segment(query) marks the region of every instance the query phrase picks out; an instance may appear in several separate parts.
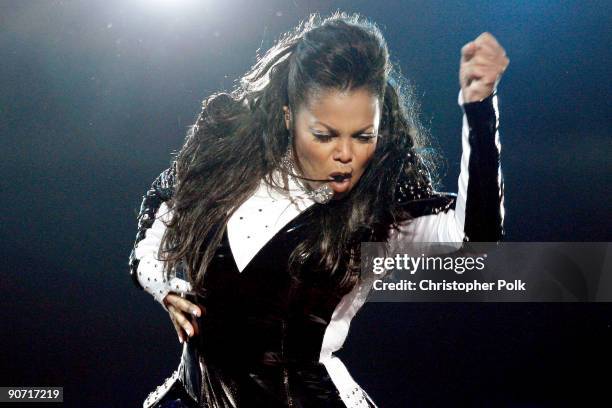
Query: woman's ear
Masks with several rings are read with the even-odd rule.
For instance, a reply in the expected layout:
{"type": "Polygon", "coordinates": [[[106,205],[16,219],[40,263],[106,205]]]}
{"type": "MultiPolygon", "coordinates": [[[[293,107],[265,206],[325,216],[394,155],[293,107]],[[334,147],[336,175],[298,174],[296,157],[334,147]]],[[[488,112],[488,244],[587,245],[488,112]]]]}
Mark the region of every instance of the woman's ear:
{"type": "Polygon", "coordinates": [[[291,113],[288,106],[283,106],[284,116],[285,123],[287,131],[288,130],[290,130],[291,124],[291,113]]]}

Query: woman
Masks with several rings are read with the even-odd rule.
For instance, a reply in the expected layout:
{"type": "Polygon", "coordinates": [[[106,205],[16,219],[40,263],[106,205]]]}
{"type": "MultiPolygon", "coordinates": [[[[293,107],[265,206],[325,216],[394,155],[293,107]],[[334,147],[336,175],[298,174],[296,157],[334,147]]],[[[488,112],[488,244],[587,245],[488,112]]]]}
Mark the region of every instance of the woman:
{"type": "Polygon", "coordinates": [[[384,40],[378,28],[357,16],[337,14],[320,22],[315,16],[286,35],[259,60],[232,93],[210,96],[172,166],[157,178],[142,202],[136,244],[129,260],[135,284],[149,292],[169,313],[184,348],[179,369],[145,400],[144,407],[367,407],[376,406],[333,353],[342,347],[351,320],[364,303],[369,287],[359,270],[359,246],[362,241],[415,242],[499,241],[503,233],[503,187],[499,164],[499,143],[495,88],[508,63],[504,50],[488,32],[462,48],[459,103],[464,109],[462,161],[458,195],[433,191],[430,166],[420,150],[424,133],[409,102],[402,97],[384,40]]]}

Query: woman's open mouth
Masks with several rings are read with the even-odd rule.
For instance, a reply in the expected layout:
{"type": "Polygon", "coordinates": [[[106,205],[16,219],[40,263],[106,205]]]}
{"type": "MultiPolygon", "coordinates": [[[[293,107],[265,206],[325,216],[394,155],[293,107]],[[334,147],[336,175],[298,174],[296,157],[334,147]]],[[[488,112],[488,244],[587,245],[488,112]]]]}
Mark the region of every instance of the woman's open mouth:
{"type": "Polygon", "coordinates": [[[330,182],[330,187],[337,193],[346,192],[349,188],[352,175],[350,172],[335,172],[331,174],[330,173],[330,177],[333,181],[330,182]]]}

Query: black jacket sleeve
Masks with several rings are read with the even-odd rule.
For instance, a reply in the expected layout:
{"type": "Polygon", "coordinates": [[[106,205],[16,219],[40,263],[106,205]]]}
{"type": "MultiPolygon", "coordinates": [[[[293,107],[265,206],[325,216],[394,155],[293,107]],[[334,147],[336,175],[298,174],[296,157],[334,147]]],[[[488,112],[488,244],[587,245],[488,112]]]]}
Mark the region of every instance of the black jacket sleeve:
{"type": "Polygon", "coordinates": [[[500,241],[504,235],[503,223],[504,213],[503,199],[504,189],[503,176],[501,172],[500,161],[499,118],[496,95],[494,94],[480,102],[467,103],[463,105],[469,128],[469,136],[470,154],[468,167],[469,177],[465,210],[465,222],[464,229],[466,240],[478,242],[500,241]]]}
{"type": "Polygon", "coordinates": [[[496,92],[481,101],[468,103],[459,102],[464,112],[462,136],[462,151],[461,168],[457,194],[433,191],[429,186],[400,177],[396,190],[398,201],[415,218],[403,226],[394,238],[404,242],[500,242],[504,235],[503,223],[504,219],[504,186],[500,163],[499,117],[496,92]]]}

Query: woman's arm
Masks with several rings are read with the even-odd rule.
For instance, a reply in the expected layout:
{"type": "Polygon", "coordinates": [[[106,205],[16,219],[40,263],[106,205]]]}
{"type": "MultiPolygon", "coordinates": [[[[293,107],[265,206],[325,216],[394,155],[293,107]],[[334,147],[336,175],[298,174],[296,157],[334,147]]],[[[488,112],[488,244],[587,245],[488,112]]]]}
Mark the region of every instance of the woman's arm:
{"type": "Polygon", "coordinates": [[[188,281],[178,276],[168,281],[163,272],[163,262],[158,256],[161,240],[166,228],[166,224],[171,218],[172,214],[164,202],[173,197],[176,177],[176,164],[174,163],[171,167],[162,172],[154,181],[142,201],[138,217],[138,230],[133,249],[129,258],[130,273],[134,284],[139,288],[149,292],[167,311],[167,307],[163,300],[170,291],[181,293],[191,291],[191,286],[188,281]]]}
{"type": "Polygon", "coordinates": [[[425,199],[406,203],[408,209],[416,218],[401,225],[399,230],[392,235],[392,239],[404,242],[452,242],[475,241],[479,242],[500,241],[503,237],[504,204],[503,199],[503,179],[500,164],[499,116],[496,93],[481,101],[464,103],[462,92],[459,93],[459,104],[463,110],[461,169],[458,184],[458,192],[456,196],[448,193],[436,193],[425,199]]]}
{"type": "Polygon", "coordinates": [[[483,33],[473,41],[469,42],[462,48],[459,75],[461,90],[459,94],[459,104],[464,111],[462,131],[462,157],[457,196],[441,193],[435,193],[418,203],[408,203],[408,210],[417,218],[404,224],[391,238],[404,242],[455,242],[472,241],[481,242],[500,241],[503,237],[504,204],[503,199],[504,190],[500,162],[499,114],[496,87],[509,63],[505,51],[490,33],[483,33]]]}

